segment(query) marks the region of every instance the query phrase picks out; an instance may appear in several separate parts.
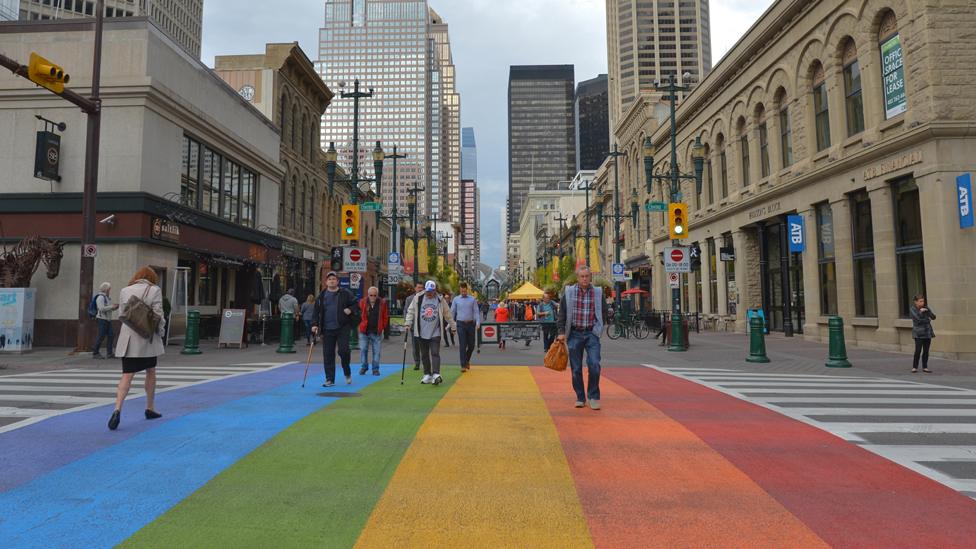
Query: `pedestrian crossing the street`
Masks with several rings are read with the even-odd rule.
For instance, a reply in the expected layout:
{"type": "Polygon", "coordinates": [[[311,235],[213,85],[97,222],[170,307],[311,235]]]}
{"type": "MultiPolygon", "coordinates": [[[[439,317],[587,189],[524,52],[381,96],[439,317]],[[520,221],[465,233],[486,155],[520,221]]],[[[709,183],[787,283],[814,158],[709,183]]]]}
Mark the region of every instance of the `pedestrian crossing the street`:
{"type": "Polygon", "coordinates": [[[857,375],[756,372],[727,369],[684,367],[661,367],[645,364],[645,366],[685,379],[777,412],[826,431],[950,487],[972,498],[976,498],[976,391],[927,383],[857,375]]]}
{"type": "MultiPolygon", "coordinates": [[[[103,370],[77,368],[0,376],[0,433],[20,428],[54,416],[113,403],[121,372],[103,370]]],[[[157,393],[203,383],[277,368],[290,363],[278,363],[268,362],[209,366],[190,366],[162,365],[158,368],[157,393]]],[[[136,374],[128,398],[136,398],[144,395],[144,375],[136,374]]]]}

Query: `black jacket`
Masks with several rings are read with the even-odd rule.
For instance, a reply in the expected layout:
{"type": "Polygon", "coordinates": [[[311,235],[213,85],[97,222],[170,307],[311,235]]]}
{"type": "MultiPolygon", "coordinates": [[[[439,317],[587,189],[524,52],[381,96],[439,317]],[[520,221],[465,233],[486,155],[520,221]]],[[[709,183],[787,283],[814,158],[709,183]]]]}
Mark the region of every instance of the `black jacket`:
{"type": "MultiPolygon", "coordinates": [[[[338,288],[338,309],[337,319],[341,329],[359,325],[359,308],[356,299],[350,291],[344,288],[338,288]],[[343,310],[349,308],[352,314],[346,315],[343,310]]],[[[321,327],[324,331],[325,321],[325,295],[328,290],[323,290],[319,295],[315,301],[313,327],[321,327]]]]}

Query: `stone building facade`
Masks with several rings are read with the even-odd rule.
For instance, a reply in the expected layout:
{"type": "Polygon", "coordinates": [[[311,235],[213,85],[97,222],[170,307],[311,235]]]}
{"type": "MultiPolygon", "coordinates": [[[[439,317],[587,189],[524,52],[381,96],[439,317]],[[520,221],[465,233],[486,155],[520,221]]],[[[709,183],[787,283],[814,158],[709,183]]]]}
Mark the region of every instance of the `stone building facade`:
{"type": "MultiPolygon", "coordinates": [[[[682,183],[683,201],[690,205],[690,231],[683,245],[698,244],[702,251],[702,270],[683,277],[683,307],[744,332],[747,308],[763,307],[771,329],[826,342],[828,317],[842,316],[848,343],[881,349],[908,351],[913,347],[908,309],[914,294],[925,294],[937,315],[934,354],[971,359],[976,355],[976,229],[960,227],[955,178],[976,170],[972,127],[976,121],[976,93],[970,83],[976,41],[970,32],[953,32],[976,26],[976,13],[968,0],[949,0],[925,3],[902,0],[782,1],[773,5],[677,109],[678,162],[682,173],[692,172],[692,148],[697,137],[705,147],[705,173],[700,194],[691,182],[682,183]],[[790,243],[801,238],[806,244],[802,253],[789,252],[790,243]],[[799,216],[804,224],[794,227],[789,216],[799,216]]],[[[639,193],[640,201],[669,201],[668,189],[656,181],[647,192],[641,145],[648,134],[654,144],[655,173],[669,173],[671,144],[666,106],[656,94],[644,95],[620,124],[614,137],[626,153],[620,177],[639,193]]],[[[642,213],[646,242],[627,237],[627,255],[646,254],[653,269],[653,303],[656,309],[668,309],[670,294],[659,255],[669,243],[665,215],[642,213]]]]}

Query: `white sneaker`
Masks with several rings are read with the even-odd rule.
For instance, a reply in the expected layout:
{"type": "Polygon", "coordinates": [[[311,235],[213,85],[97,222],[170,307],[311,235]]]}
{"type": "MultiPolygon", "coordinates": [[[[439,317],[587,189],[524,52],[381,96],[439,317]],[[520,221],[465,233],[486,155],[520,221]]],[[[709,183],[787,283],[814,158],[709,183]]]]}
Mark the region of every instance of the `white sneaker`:
{"type": "Polygon", "coordinates": [[[438,385],[442,383],[443,379],[440,374],[434,374],[432,378],[431,383],[434,385],[438,385]]]}
{"type": "Polygon", "coordinates": [[[428,375],[424,375],[422,379],[421,380],[421,384],[430,384],[432,381],[432,376],[428,375]]]}

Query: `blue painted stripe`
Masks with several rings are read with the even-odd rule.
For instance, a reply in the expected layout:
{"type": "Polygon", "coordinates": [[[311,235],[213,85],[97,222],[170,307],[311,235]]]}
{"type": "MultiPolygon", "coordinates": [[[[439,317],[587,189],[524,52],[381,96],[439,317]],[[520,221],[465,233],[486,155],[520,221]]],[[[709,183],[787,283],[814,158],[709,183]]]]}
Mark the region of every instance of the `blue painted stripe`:
{"type": "MultiPolygon", "coordinates": [[[[317,397],[322,387],[308,386],[302,391],[299,382],[292,382],[259,394],[232,401],[210,409],[186,415],[71,463],[18,488],[0,494],[0,538],[6,547],[106,547],[118,544],[172,507],[235,462],[302,418],[334,402],[335,398],[317,397]]],[[[339,385],[328,390],[357,391],[392,373],[395,368],[389,365],[384,376],[355,376],[353,385],[339,385]]]]}

